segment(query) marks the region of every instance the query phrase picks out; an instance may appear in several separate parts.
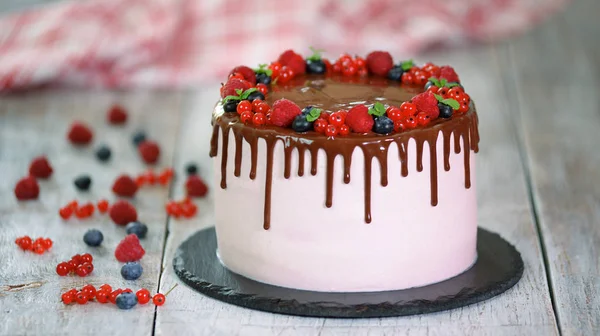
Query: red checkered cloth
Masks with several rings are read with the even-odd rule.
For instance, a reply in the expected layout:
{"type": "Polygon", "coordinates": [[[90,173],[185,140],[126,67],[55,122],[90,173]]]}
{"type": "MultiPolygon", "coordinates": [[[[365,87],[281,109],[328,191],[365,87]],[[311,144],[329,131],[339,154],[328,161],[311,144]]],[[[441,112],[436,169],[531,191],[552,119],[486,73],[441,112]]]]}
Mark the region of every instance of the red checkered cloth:
{"type": "Polygon", "coordinates": [[[59,85],[116,88],[139,87],[183,87],[221,79],[234,65],[245,64],[252,66],[275,59],[281,51],[291,48],[301,52],[312,46],[327,50],[332,58],[345,51],[362,55],[371,50],[388,50],[397,57],[413,55],[433,46],[450,45],[467,41],[488,41],[519,32],[562,7],[567,0],[372,0],[365,1],[337,0],[93,0],[85,2],[65,2],[10,15],[0,19],[0,92],[49,85],[59,85]]]}

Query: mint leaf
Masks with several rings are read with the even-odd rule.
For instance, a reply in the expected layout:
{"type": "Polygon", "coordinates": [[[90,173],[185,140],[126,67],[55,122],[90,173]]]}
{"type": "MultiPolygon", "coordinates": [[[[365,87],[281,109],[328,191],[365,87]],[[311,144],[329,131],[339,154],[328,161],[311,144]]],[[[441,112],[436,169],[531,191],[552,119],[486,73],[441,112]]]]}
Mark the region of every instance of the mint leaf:
{"type": "Polygon", "coordinates": [[[317,108],[311,108],[311,109],[309,113],[306,117],[307,121],[312,122],[313,122],[319,118],[322,110],[317,108]]]}
{"type": "Polygon", "coordinates": [[[444,99],[440,102],[443,104],[447,105],[451,107],[455,110],[457,110],[460,108],[460,104],[454,99],[444,99]]]}
{"type": "Polygon", "coordinates": [[[435,94],[434,93],[435,98],[439,101],[437,102],[442,102],[444,99],[441,95],[435,94]]]}
{"type": "Polygon", "coordinates": [[[264,73],[268,76],[270,77],[270,75],[271,77],[273,72],[272,69],[266,69],[266,71],[264,73]]]}
{"type": "Polygon", "coordinates": [[[378,117],[382,116],[385,114],[385,110],[386,110],[385,106],[379,102],[377,102],[369,109],[368,113],[371,115],[374,115],[378,117]]]}
{"type": "Polygon", "coordinates": [[[241,95],[243,92],[243,90],[241,89],[236,89],[235,92],[239,95],[241,95]]]}
{"type": "Polygon", "coordinates": [[[272,70],[267,68],[268,65],[266,64],[259,64],[259,67],[254,69],[253,69],[256,74],[264,73],[265,74],[268,76],[271,76],[272,74],[272,70]]]}
{"type": "MultiPolygon", "coordinates": [[[[243,100],[247,99],[249,95],[258,90],[255,88],[250,88],[243,92],[244,93],[239,94],[242,100],[243,100]]],[[[241,92],[241,89],[240,90],[241,92]]],[[[236,91],[237,93],[237,90],[236,91]]]]}
{"type": "Polygon", "coordinates": [[[406,71],[410,70],[414,65],[414,61],[411,59],[409,59],[409,60],[401,62],[401,64],[400,65],[403,70],[406,71]]]}
{"type": "Polygon", "coordinates": [[[446,86],[447,82],[447,80],[443,78],[440,80],[440,85],[441,83],[440,87],[442,87],[446,86]]]}
{"type": "Polygon", "coordinates": [[[446,87],[451,88],[457,86],[459,86],[459,84],[454,82],[449,82],[451,83],[447,83],[446,86],[446,87]]]}
{"type": "Polygon", "coordinates": [[[242,99],[238,96],[229,95],[224,98],[223,97],[222,104],[223,105],[231,100],[240,100],[242,99]]]}
{"type": "Polygon", "coordinates": [[[310,49],[313,53],[309,58],[308,56],[307,60],[316,61],[323,59],[321,54],[325,51],[314,48],[311,45],[310,49]]]}
{"type": "Polygon", "coordinates": [[[442,86],[440,82],[437,78],[433,77],[431,77],[427,80],[431,82],[435,85],[435,86],[440,87],[442,86]]]}

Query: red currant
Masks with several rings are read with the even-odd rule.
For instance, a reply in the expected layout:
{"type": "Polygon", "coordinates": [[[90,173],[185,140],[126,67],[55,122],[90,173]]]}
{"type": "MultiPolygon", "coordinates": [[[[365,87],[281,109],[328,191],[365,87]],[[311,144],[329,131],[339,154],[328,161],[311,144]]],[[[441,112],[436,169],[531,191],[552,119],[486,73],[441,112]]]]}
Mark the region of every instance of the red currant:
{"type": "Polygon", "coordinates": [[[257,113],[253,116],[252,121],[255,126],[261,126],[265,124],[266,122],[266,118],[265,114],[261,113],[257,113]]]}
{"type": "Polygon", "coordinates": [[[26,250],[30,250],[32,247],[33,243],[32,239],[28,236],[23,236],[20,241],[20,245],[21,249],[26,250]]]}
{"type": "Polygon", "coordinates": [[[418,125],[416,118],[410,117],[404,120],[404,124],[407,130],[408,129],[412,129],[417,127],[418,125]]]}
{"type": "Polygon", "coordinates": [[[93,262],[93,258],[91,254],[87,253],[86,253],[82,255],[81,254],[80,259],[81,263],[89,262],[89,263],[93,262]]]}
{"type": "Polygon", "coordinates": [[[432,85],[428,87],[426,91],[430,92],[435,94],[438,93],[439,89],[440,88],[434,85],[432,85]]]}
{"type": "Polygon", "coordinates": [[[251,121],[253,117],[253,116],[252,112],[248,111],[245,111],[241,113],[240,117],[240,121],[245,124],[251,121]]]}
{"type": "Polygon", "coordinates": [[[96,301],[103,304],[108,302],[110,298],[111,292],[110,290],[105,289],[101,289],[96,292],[96,301]]]}
{"type": "Polygon", "coordinates": [[[420,70],[419,70],[414,73],[414,84],[421,86],[426,84],[428,80],[428,77],[426,73],[420,70]]]}
{"type": "Polygon", "coordinates": [[[434,77],[438,77],[440,72],[440,68],[436,65],[432,63],[427,63],[421,68],[424,70],[428,72],[429,72],[430,76],[434,77]]]}
{"type": "Polygon", "coordinates": [[[236,109],[237,113],[241,115],[244,112],[248,111],[248,112],[252,111],[252,103],[251,105],[250,101],[244,100],[239,102],[236,109]]]}
{"type": "Polygon", "coordinates": [[[78,304],[85,304],[87,303],[89,299],[88,298],[84,293],[81,292],[77,294],[75,299],[78,304]]]}
{"type": "Polygon", "coordinates": [[[353,76],[357,73],[358,69],[354,64],[350,64],[346,66],[345,66],[343,70],[342,71],[343,76],[349,77],[353,76]]]}
{"type": "Polygon", "coordinates": [[[342,66],[346,66],[355,62],[349,54],[342,54],[338,60],[342,66]]]}
{"type": "Polygon", "coordinates": [[[67,262],[68,267],[70,272],[74,272],[79,265],[76,261],[72,260],[71,260],[67,262]]]}
{"type": "Polygon", "coordinates": [[[85,285],[82,289],[81,292],[88,297],[89,300],[93,300],[96,295],[96,289],[93,285],[87,284],[89,285],[85,285]]]}
{"type": "Polygon", "coordinates": [[[99,287],[100,290],[105,290],[109,292],[112,292],[112,288],[111,286],[107,284],[104,284],[99,287]]]}
{"type": "Polygon", "coordinates": [[[158,293],[154,295],[152,299],[153,303],[157,306],[161,306],[165,303],[166,299],[165,295],[161,294],[162,293],[158,293]]]}
{"type": "Polygon", "coordinates": [[[256,99],[251,102],[252,107],[252,111],[256,112],[256,109],[259,104],[263,103],[264,102],[260,99],[256,99]]]}
{"type": "Polygon", "coordinates": [[[368,70],[365,68],[361,68],[357,71],[357,75],[360,77],[364,77],[368,76],[368,70]]]}
{"type": "Polygon", "coordinates": [[[182,215],[187,218],[190,218],[197,214],[197,207],[195,204],[191,203],[185,203],[181,205],[182,211],[182,215]]]}
{"type": "Polygon", "coordinates": [[[87,272],[87,274],[89,274],[93,272],[94,268],[93,264],[90,262],[86,262],[79,266],[85,268],[87,272]]]}
{"type": "Polygon", "coordinates": [[[116,299],[118,295],[122,293],[124,291],[121,289],[115,289],[109,296],[109,301],[114,304],[116,303],[116,299]]]}
{"type": "Polygon", "coordinates": [[[229,77],[230,79],[235,78],[243,80],[245,80],[244,76],[240,73],[236,72],[235,73],[231,73],[229,77]]]}
{"type": "Polygon", "coordinates": [[[329,115],[328,120],[329,124],[338,127],[344,124],[346,116],[346,113],[343,111],[337,111],[339,112],[335,112],[329,115]]]}
{"type": "Polygon", "coordinates": [[[470,96],[468,94],[464,93],[463,92],[456,100],[460,103],[466,103],[468,106],[470,103],[470,96]]]}
{"type": "Polygon", "coordinates": [[[395,120],[394,123],[394,131],[399,132],[405,131],[406,127],[404,123],[404,120],[395,120]]]}
{"type": "Polygon", "coordinates": [[[268,89],[267,85],[263,84],[264,83],[260,83],[256,85],[256,87],[260,93],[261,92],[265,97],[268,93],[268,89]]]}
{"type": "Polygon", "coordinates": [[[448,90],[447,96],[452,99],[458,100],[458,99],[464,92],[461,87],[455,86],[457,87],[453,87],[448,90]]]}
{"type": "Polygon", "coordinates": [[[53,242],[50,238],[46,238],[42,240],[41,244],[44,249],[48,250],[53,246],[53,242]]]}
{"type": "Polygon", "coordinates": [[[430,123],[430,118],[428,114],[424,112],[419,112],[421,113],[418,113],[416,118],[418,126],[425,126],[430,123]]]}
{"type": "Polygon", "coordinates": [[[326,128],[325,135],[329,137],[333,137],[337,135],[338,134],[338,130],[337,126],[329,124],[326,128]]]}
{"type": "Polygon", "coordinates": [[[81,259],[81,255],[78,254],[71,256],[71,260],[75,262],[77,264],[75,265],[80,265],[82,263],[81,259]]]}
{"type": "Polygon", "coordinates": [[[70,202],[67,206],[69,208],[74,212],[78,207],[78,201],[74,200],[70,202]]]}
{"type": "Polygon", "coordinates": [[[97,202],[97,207],[100,213],[104,213],[108,211],[109,207],[109,202],[106,200],[104,199],[97,202]]]}
{"type": "Polygon", "coordinates": [[[287,66],[283,66],[281,69],[278,79],[278,82],[281,83],[286,83],[290,81],[292,79],[293,75],[293,71],[289,68],[287,66]]]}
{"type": "Polygon", "coordinates": [[[262,113],[266,115],[270,109],[270,106],[266,103],[262,102],[261,104],[257,104],[259,105],[253,110],[257,113],[262,113]]]}
{"type": "Polygon", "coordinates": [[[84,267],[81,265],[77,267],[75,271],[76,274],[81,277],[84,277],[88,275],[88,270],[84,267]]]}
{"type": "Polygon", "coordinates": [[[343,136],[347,136],[350,132],[350,129],[348,125],[344,124],[339,127],[339,135],[343,136]]]}
{"type": "Polygon", "coordinates": [[[414,83],[414,75],[408,72],[404,72],[401,77],[401,80],[402,84],[409,85],[413,85],[414,83]]]}
{"type": "Polygon", "coordinates": [[[438,91],[437,94],[443,97],[444,98],[448,98],[448,94],[449,88],[445,87],[441,87],[438,91]]]}
{"type": "Polygon", "coordinates": [[[468,111],[469,109],[469,104],[465,103],[466,102],[461,102],[460,105],[459,109],[457,111],[460,113],[464,113],[468,111]]]}
{"type": "Polygon", "coordinates": [[[402,119],[402,110],[399,108],[394,106],[390,106],[387,110],[386,112],[388,117],[389,118],[393,121],[399,120],[402,119]]]}
{"type": "Polygon", "coordinates": [[[149,302],[150,300],[150,293],[147,289],[143,288],[136,292],[136,296],[139,304],[145,304],[149,302]]]}
{"type": "Polygon", "coordinates": [[[357,56],[354,61],[356,66],[359,68],[365,68],[366,66],[366,60],[364,58],[357,56]]]}
{"type": "Polygon", "coordinates": [[[34,244],[32,248],[32,251],[37,254],[43,254],[45,251],[44,247],[41,244],[37,243],[39,244],[34,244]]]}
{"type": "Polygon", "coordinates": [[[59,213],[60,217],[66,220],[70,218],[72,215],[73,214],[73,210],[69,207],[62,207],[64,208],[60,208],[59,213]]]}
{"type": "Polygon", "coordinates": [[[61,295],[61,299],[64,304],[68,305],[72,303],[73,303],[74,299],[74,295],[69,291],[70,292],[66,292],[61,295]]]}
{"type": "Polygon", "coordinates": [[[268,68],[271,70],[272,70],[272,78],[274,78],[274,79],[279,77],[282,66],[279,62],[274,62],[270,64],[268,68]]]}
{"type": "Polygon", "coordinates": [[[69,265],[65,262],[60,262],[56,267],[56,273],[60,276],[64,276],[68,275],[70,271],[69,269],[69,265]]]}
{"type": "Polygon", "coordinates": [[[75,210],[75,216],[80,219],[84,219],[84,218],[88,217],[87,209],[82,207],[80,207],[75,210]]]}
{"type": "Polygon", "coordinates": [[[127,288],[123,289],[122,293],[133,293],[133,292],[130,288],[127,288]]]}
{"type": "Polygon", "coordinates": [[[415,104],[408,102],[403,102],[400,106],[400,113],[402,117],[402,118],[406,118],[415,116],[417,112],[417,109],[415,104]]]}
{"type": "Polygon", "coordinates": [[[314,126],[313,126],[316,132],[321,133],[325,133],[325,131],[328,125],[328,123],[325,119],[321,118],[319,118],[314,122],[314,126]]]}
{"type": "Polygon", "coordinates": [[[342,67],[341,64],[336,62],[332,67],[333,72],[336,73],[340,73],[342,71],[342,67]]]}

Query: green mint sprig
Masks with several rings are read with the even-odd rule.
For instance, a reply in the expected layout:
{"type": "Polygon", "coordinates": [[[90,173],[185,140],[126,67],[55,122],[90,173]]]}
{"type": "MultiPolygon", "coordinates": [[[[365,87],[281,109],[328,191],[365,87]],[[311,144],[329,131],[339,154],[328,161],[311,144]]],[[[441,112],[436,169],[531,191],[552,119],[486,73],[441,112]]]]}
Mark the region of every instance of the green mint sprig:
{"type": "Polygon", "coordinates": [[[385,115],[386,111],[386,110],[385,106],[381,103],[380,102],[376,102],[371,108],[369,108],[368,112],[370,115],[374,115],[378,117],[385,115]]]}
{"type": "Polygon", "coordinates": [[[259,64],[259,68],[257,68],[253,69],[256,74],[264,73],[265,74],[268,76],[271,76],[272,74],[272,70],[267,68],[268,65],[266,64],[259,64]]]}
{"type": "Polygon", "coordinates": [[[322,59],[322,53],[326,51],[324,50],[317,49],[311,46],[310,49],[313,53],[310,57],[307,58],[307,60],[314,61],[318,61],[322,59]]]}
{"type": "Polygon", "coordinates": [[[223,100],[223,104],[225,104],[230,101],[233,100],[244,100],[248,99],[249,95],[252,93],[257,91],[257,89],[255,88],[251,88],[244,91],[241,89],[237,89],[236,91],[237,95],[232,95],[226,96],[223,100]]]}
{"type": "Polygon", "coordinates": [[[445,99],[441,96],[437,94],[434,94],[435,98],[441,103],[449,106],[453,108],[453,110],[457,110],[461,107],[460,106],[459,102],[454,99],[445,99]]]}
{"type": "Polygon", "coordinates": [[[401,66],[402,70],[407,71],[414,67],[414,61],[412,59],[408,59],[410,60],[402,61],[400,64],[400,68],[401,66]]]}
{"type": "Polygon", "coordinates": [[[310,111],[306,117],[306,120],[309,122],[313,122],[319,118],[322,111],[321,109],[316,108],[312,107],[310,111]]]}
{"type": "Polygon", "coordinates": [[[433,77],[431,77],[427,80],[433,83],[436,86],[440,88],[444,87],[451,88],[459,85],[457,84],[459,83],[449,82],[445,79],[444,78],[440,79],[433,77]]]}

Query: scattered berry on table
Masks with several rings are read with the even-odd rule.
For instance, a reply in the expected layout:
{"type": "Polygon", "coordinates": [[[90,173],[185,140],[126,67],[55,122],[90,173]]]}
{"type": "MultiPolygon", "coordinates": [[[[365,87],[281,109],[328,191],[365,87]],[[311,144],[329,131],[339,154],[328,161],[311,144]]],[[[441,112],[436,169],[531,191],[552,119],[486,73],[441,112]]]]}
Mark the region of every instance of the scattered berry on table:
{"type": "Polygon", "coordinates": [[[98,160],[102,162],[108,161],[110,159],[112,152],[111,154],[111,150],[108,146],[104,145],[102,145],[96,150],[95,154],[98,160]]]}
{"type": "Polygon", "coordinates": [[[168,185],[174,175],[174,170],[171,168],[167,168],[161,172],[157,178],[158,183],[164,186],[168,185]]]}
{"type": "Polygon", "coordinates": [[[122,106],[115,104],[108,110],[107,117],[108,122],[115,125],[120,124],[124,124],[127,120],[128,115],[126,111],[122,106]]]}
{"type": "Polygon", "coordinates": [[[198,173],[198,168],[196,164],[194,163],[188,163],[185,169],[188,175],[194,175],[198,173]]]}
{"type": "Polygon", "coordinates": [[[439,115],[440,118],[448,118],[452,117],[453,111],[452,107],[448,105],[441,103],[438,104],[439,112],[440,112],[439,115]]]}
{"type": "Polygon", "coordinates": [[[110,218],[112,219],[115,224],[124,226],[129,223],[137,220],[137,212],[135,208],[132,204],[125,200],[119,200],[114,203],[110,208],[109,213],[110,218]]]}
{"type": "Polygon", "coordinates": [[[81,292],[76,295],[75,300],[78,304],[86,304],[88,301],[89,300],[87,296],[81,292]]]}
{"type": "Polygon", "coordinates": [[[106,199],[102,199],[98,201],[96,205],[100,213],[105,213],[108,211],[109,207],[109,203],[106,199]]]}
{"type": "Polygon", "coordinates": [[[94,267],[92,263],[90,262],[85,262],[81,265],[77,267],[80,267],[85,268],[88,274],[92,273],[94,269],[94,267]]]}
{"type": "Polygon", "coordinates": [[[162,293],[158,293],[154,295],[152,299],[153,303],[157,306],[162,306],[166,301],[166,299],[165,295],[161,294],[162,293]]]}
{"type": "Polygon", "coordinates": [[[82,219],[90,217],[93,215],[95,208],[94,209],[94,204],[90,202],[84,204],[76,209],[75,212],[76,217],[82,219]]]}
{"type": "Polygon", "coordinates": [[[37,199],[39,195],[39,186],[37,180],[32,176],[28,176],[19,180],[16,185],[14,191],[15,195],[18,200],[30,200],[37,199]]]}
{"type": "Polygon", "coordinates": [[[141,276],[143,272],[143,268],[139,262],[128,262],[123,265],[121,269],[121,273],[122,277],[126,280],[136,280],[141,276]]]}
{"type": "Polygon", "coordinates": [[[225,112],[236,112],[238,104],[240,101],[231,99],[233,100],[228,100],[224,105],[223,103],[223,108],[225,112]]]}
{"type": "Polygon", "coordinates": [[[40,237],[34,240],[33,240],[28,236],[24,236],[22,237],[18,237],[15,242],[21,249],[25,251],[29,251],[33,252],[37,254],[43,254],[52,247],[53,243],[51,239],[47,238],[40,237]]]}
{"type": "Polygon", "coordinates": [[[393,132],[394,128],[394,122],[389,118],[385,116],[382,116],[375,118],[374,123],[373,130],[375,133],[382,134],[388,134],[393,132]]]}
{"type": "Polygon", "coordinates": [[[83,241],[89,246],[96,247],[101,245],[103,241],[103,236],[102,232],[96,229],[90,229],[85,233],[83,237],[83,241]]]}
{"type": "Polygon", "coordinates": [[[110,295],[109,296],[109,301],[114,304],[116,303],[116,299],[118,295],[119,295],[124,291],[121,289],[117,289],[113,291],[112,291],[110,295]]]}
{"type": "Polygon", "coordinates": [[[185,184],[187,195],[191,197],[203,197],[208,193],[208,188],[204,181],[200,177],[196,175],[190,175],[187,179],[185,184]]]}
{"type": "Polygon", "coordinates": [[[138,145],[138,150],[144,162],[148,164],[154,164],[157,162],[160,155],[160,148],[156,142],[147,140],[138,145]]]}
{"type": "Polygon", "coordinates": [[[90,187],[92,182],[91,177],[88,175],[81,175],[74,180],[74,184],[78,190],[85,191],[89,190],[90,187]]]}
{"type": "Polygon", "coordinates": [[[371,131],[374,124],[374,121],[371,115],[369,114],[367,106],[361,104],[355,106],[348,111],[345,121],[352,131],[358,133],[363,133],[371,131]]]}
{"type": "Polygon", "coordinates": [[[135,146],[137,146],[146,140],[146,136],[145,132],[141,131],[139,131],[135,133],[132,138],[132,141],[135,146]]]}
{"type": "Polygon", "coordinates": [[[141,239],[145,238],[146,235],[148,230],[147,226],[143,223],[138,221],[133,221],[135,222],[128,223],[126,226],[126,233],[129,234],[135,234],[141,239]]]}
{"type": "Polygon", "coordinates": [[[139,304],[145,304],[149,302],[150,300],[150,293],[147,289],[143,288],[136,292],[136,296],[139,304]]]}
{"type": "Polygon", "coordinates": [[[379,76],[386,76],[393,67],[394,66],[392,56],[388,52],[380,51],[374,51],[367,55],[366,62],[369,72],[379,76]]]}
{"type": "Polygon", "coordinates": [[[104,284],[100,286],[99,289],[102,290],[106,290],[110,292],[112,292],[112,288],[111,286],[107,284],[104,284]]]}
{"type": "Polygon", "coordinates": [[[89,273],[87,268],[83,267],[83,265],[79,265],[78,267],[77,265],[75,272],[78,276],[83,277],[87,276],[89,273]]]}
{"type": "Polygon", "coordinates": [[[137,296],[133,293],[124,292],[124,293],[119,294],[116,298],[116,304],[119,309],[130,309],[137,305],[137,296]]]}
{"type": "Polygon", "coordinates": [[[128,175],[120,175],[115,181],[113,185],[112,190],[116,195],[124,197],[133,197],[137,191],[138,187],[135,181],[128,175]]]}
{"type": "Polygon", "coordinates": [[[271,110],[271,120],[272,124],[277,126],[284,127],[290,127],[294,120],[297,115],[301,114],[301,109],[293,102],[289,100],[285,99],[279,99],[273,103],[271,110]]]}
{"type": "Polygon", "coordinates": [[[60,262],[62,263],[57,264],[56,269],[56,273],[60,276],[65,276],[69,274],[70,273],[70,269],[69,265],[65,262],[60,262]]]}
{"type": "Polygon", "coordinates": [[[92,140],[93,134],[90,128],[86,125],[80,122],[74,122],[71,126],[68,134],[68,138],[70,142],[76,145],[82,145],[89,144],[92,140]]]}
{"type": "Polygon", "coordinates": [[[41,156],[33,159],[29,167],[29,174],[37,178],[45,179],[51,176],[53,170],[48,160],[45,156],[41,156]]]}
{"type": "Polygon", "coordinates": [[[138,238],[135,234],[129,234],[119,243],[115,250],[115,256],[118,261],[123,262],[128,262],[137,261],[141,259],[144,255],[145,251],[141,245],[138,238]]]}
{"type": "Polygon", "coordinates": [[[402,78],[404,71],[400,65],[395,65],[388,71],[387,76],[387,78],[391,80],[400,82],[402,78]]]}
{"type": "Polygon", "coordinates": [[[101,289],[96,292],[96,301],[102,304],[109,302],[111,291],[109,290],[101,289]]]}
{"type": "Polygon", "coordinates": [[[89,284],[87,285],[85,285],[81,290],[82,293],[87,296],[89,300],[93,300],[96,296],[97,291],[95,287],[93,285],[89,284]]]}
{"type": "Polygon", "coordinates": [[[64,304],[68,305],[74,302],[75,298],[72,294],[71,292],[66,292],[61,295],[61,299],[64,304]]]}

